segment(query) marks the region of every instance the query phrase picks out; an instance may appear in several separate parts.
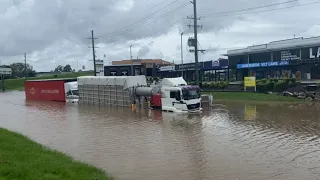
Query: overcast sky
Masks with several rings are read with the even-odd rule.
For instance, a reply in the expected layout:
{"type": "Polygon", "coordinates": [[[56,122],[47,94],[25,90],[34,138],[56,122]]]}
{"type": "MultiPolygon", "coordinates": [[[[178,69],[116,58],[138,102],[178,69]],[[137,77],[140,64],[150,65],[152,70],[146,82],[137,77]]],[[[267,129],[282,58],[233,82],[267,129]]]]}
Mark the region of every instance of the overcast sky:
{"type": "MultiPolygon", "coordinates": [[[[38,71],[49,71],[59,65],[71,64],[74,69],[83,65],[88,69],[93,69],[92,52],[89,48],[91,41],[85,38],[90,37],[90,30],[94,30],[97,37],[96,45],[100,48],[96,49],[98,58],[104,59],[106,65],[115,60],[129,59],[129,46],[133,44],[132,53],[134,58],[159,58],[180,64],[180,33],[184,32],[183,50],[185,58],[184,62],[194,62],[194,55],[188,52],[187,38],[193,36],[193,29],[189,29],[187,25],[194,23],[186,17],[193,15],[193,7],[189,0],[50,0],[0,0],[0,58],[2,64],[9,64],[15,62],[23,62],[23,53],[27,53],[27,61],[38,71]]],[[[206,53],[199,56],[200,61],[217,59],[229,49],[239,48],[254,44],[267,43],[271,41],[303,36],[303,37],[320,36],[320,15],[319,11],[320,1],[316,0],[299,0],[295,1],[281,0],[198,0],[198,16],[202,17],[198,23],[204,27],[199,30],[198,39],[202,49],[209,49],[206,53]]]]}

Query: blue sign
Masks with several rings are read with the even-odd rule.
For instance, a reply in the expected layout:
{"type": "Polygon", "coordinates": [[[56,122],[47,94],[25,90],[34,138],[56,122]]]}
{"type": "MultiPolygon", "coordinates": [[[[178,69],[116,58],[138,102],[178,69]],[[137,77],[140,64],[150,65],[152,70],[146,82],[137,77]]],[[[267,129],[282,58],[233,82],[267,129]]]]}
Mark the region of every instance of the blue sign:
{"type": "Polygon", "coordinates": [[[237,69],[250,68],[266,67],[282,66],[284,66],[289,65],[289,61],[277,61],[273,62],[269,62],[255,63],[241,64],[237,64],[237,69]]]}

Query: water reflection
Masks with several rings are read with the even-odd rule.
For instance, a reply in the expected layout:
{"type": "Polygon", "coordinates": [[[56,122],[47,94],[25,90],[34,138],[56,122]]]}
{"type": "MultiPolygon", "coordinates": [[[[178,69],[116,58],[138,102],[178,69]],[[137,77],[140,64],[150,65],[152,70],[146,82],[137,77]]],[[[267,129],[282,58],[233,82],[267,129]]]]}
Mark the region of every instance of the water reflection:
{"type": "Polygon", "coordinates": [[[0,104],[2,116],[0,120],[0,126],[20,132],[39,142],[69,154],[78,159],[90,163],[106,170],[119,179],[191,179],[282,179],[317,179],[320,173],[319,164],[320,159],[318,155],[320,142],[319,133],[320,129],[319,104],[284,105],[278,104],[264,104],[227,103],[215,104],[212,109],[207,110],[200,114],[178,114],[141,109],[137,109],[133,111],[129,108],[101,107],[87,105],[50,102],[40,102],[24,101],[24,93],[14,92],[10,93],[0,94],[0,104]]]}

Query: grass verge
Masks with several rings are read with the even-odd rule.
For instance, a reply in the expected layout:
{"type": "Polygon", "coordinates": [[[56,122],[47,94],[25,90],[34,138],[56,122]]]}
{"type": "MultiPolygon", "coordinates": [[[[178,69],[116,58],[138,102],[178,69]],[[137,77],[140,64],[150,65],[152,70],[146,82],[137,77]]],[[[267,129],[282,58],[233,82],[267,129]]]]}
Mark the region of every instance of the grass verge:
{"type": "MultiPolygon", "coordinates": [[[[56,77],[53,75],[49,76],[33,77],[28,78],[28,80],[45,79],[50,79],[67,78],[75,78],[80,76],[84,76],[93,75],[93,72],[75,72],[71,73],[65,74],[60,74],[56,75],[56,77]]],[[[5,89],[8,90],[24,90],[24,85],[25,79],[23,78],[19,78],[21,79],[6,79],[5,82],[5,89]]],[[[0,79],[0,91],[2,88],[2,84],[0,79]]]]}
{"type": "Polygon", "coordinates": [[[113,178],[108,177],[104,171],[89,165],[76,161],[62,153],[46,148],[39,144],[22,135],[0,128],[0,180],[14,179],[17,180],[78,180],[108,180],[113,178]]]}
{"type": "Polygon", "coordinates": [[[269,102],[273,101],[282,102],[304,102],[303,100],[291,97],[287,97],[283,96],[266,94],[260,93],[242,92],[204,92],[206,93],[210,93],[214,96],[214,100],[221,100],[240,101],[264,101],[269,102]]]}

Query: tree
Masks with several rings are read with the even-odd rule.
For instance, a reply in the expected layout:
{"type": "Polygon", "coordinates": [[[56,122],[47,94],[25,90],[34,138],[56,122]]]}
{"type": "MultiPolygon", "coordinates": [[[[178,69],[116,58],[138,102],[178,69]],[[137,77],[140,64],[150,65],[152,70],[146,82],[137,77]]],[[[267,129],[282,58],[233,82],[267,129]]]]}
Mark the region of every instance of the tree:
{"type": "Polygon", "coordinates": [[[64,67],[60,65],[59,65],[55,68],[54,72],[56,73],[59,72],[57,73],[63,72],[64,67]]]}
{"type": "Polygon", "coordinates": [[[70,65],[68,64],[65,66],[59,65],[55,68],[54,72],[56,73],[65,72],[72,72],[73,71],[70,65]]]}
{"type": "Polygon", "coordinates": [[[25,65],[24,63],[14,63],[10,65],[10,66],[12,70],[12,77],[25,77],[25,69],[26,66],[26,70],[27,77],[32,77],[36,76],[36,72],[31,65],[27,64],[26,65],[25,67],[25,65]]]}
{"type": "Polygon", "coordinates": [[[72,72],[72,69],[70,65],[68,64],[63,68],[63,72],[72,72]]]}

